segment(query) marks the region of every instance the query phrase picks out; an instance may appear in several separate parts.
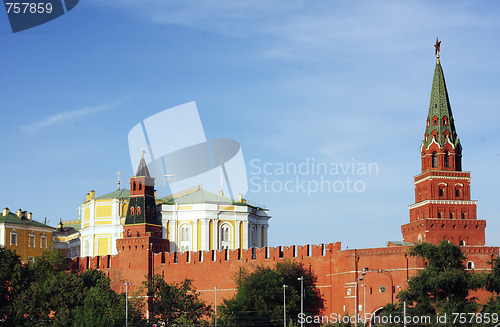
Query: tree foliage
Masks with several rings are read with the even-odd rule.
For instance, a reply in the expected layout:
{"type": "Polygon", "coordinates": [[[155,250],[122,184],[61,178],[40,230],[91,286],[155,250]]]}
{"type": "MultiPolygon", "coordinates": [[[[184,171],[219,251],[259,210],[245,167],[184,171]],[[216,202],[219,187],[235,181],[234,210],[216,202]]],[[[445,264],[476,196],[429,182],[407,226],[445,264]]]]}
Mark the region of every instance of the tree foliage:
{"type": "Polygon", "coordinates": [[[153,320],[170,325],[198,325],[206,322],[206,318],[210,315],[211,309],[199,298],[199,294],[194,289],[191,280],[187,279],[180,283],[167,284],[161,275],[156,275],[151,279],[144,282],[147,288],[149,297],[149,310],[153,320]]]}
{"type": "Polygon", "coordinates": [[[319,291],[315,286],[317,278],[312,272],[305,269],[303,264],[289,261],[276,263],[275,268],[258,266],[252,273],[242,268],[235,278],[237,292],[231,300],[225,300],[219,309],[220,326],[283,326],[283,316],[284,294],[283,285],[287,286],[285,290],[287,319],[291,323],[296,323],[300,312],[300,298],[301,281],[297,278],[304,277],[304,314],[309,315],[317,314],[323,307],[323,301],[319,291]]]}
{"type": "MultiPolygon", "coordinates": [[[[454,326],[453,319],[455,313],[477,313],[481,307],[470,293],[485,287],[486,276],[481,273],[472,273],[466,270],[465,262],[466,258],[460,247],[444,240],[438,244],[419,243],[409,251],[410,255],[424,260],[426,264],[425,268],[421,270],[409,280],[407,289],[400,292],[397,297],[399,302],[395,305],[389,305],[385,307],[386,314],[398,315],[402,320],[403,303],[406,303],[408,317],[431,317],[430,326],[454,326]],[[437,322],[437,316],[446,316],[446,321],[437,322]]],[[[461,326],[473,325],[465,322],[461,326]]]]}
{"type": "MultiPolygon", "coordinates": [[[[70,262],[63,255],[56,251],[46,251],[32,263],[22,263],[18,255],[0,246],[0,322],[8,326],[122,326],[125,321],[125,298],[112,290],[110,286],[110,279],[100,271],[94,270],[87,270],[82,273],[70,270],[70,262]]],[[[129,308],[131,321],[137,321],[141,318],[139,312],[132,304],[129,308]]]]}

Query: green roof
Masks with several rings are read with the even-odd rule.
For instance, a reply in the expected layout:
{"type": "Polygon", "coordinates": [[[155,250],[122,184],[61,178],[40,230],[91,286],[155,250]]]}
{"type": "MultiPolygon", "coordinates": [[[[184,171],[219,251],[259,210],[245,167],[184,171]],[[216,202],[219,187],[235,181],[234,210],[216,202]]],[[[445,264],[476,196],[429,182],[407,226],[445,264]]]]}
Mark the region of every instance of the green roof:
{"type": "Polygon", "coordinates": [[[40,227],[46,228],[55,229],[55,228],[45,224],[32,220],[30,220],[26,218],[25,217],[21,218],[17,215],[12,213],[10,213],[5,216],[4,215],[0,215],[0,223],[4,223],[21,225],[25,226],[40,227]]]}
{"type": "Polygon", "coordinates": [[[230,198],[206,191],[202,189],[195,190],[196,191],[179,196],[174,198],[172,195],[162,198],[161,199],[164,204],[192,204],[205,203],[216,204],[239,205],[246,205],[243,203],[239,203],[234,201],[230,198]]]}
{"type": "Polygon", "coordinates": [[[446,130],[449,134],[449,140],[456,148],[460,143],[456,131],[452,112],[443,71],[440,62],[438,61],[435,68],[433,79],[428,115],[428,124],[425,132],[428,137],[427,141],[424,136],[423,142],[426,148],[432,141],[432,135],[433,131],[437,131],[437,137],[436,142],[442,147],[447,141],[445,134],[446,130]],[[437,124],[434,123],[434,117],[437,117],[437,124]]]}
{"type": "Polygon", "coordinates": [[[130,197],[130,191],[127,189],[122,189],[97,197],[96,200],[113,199],[129,199],[130,197]]]}

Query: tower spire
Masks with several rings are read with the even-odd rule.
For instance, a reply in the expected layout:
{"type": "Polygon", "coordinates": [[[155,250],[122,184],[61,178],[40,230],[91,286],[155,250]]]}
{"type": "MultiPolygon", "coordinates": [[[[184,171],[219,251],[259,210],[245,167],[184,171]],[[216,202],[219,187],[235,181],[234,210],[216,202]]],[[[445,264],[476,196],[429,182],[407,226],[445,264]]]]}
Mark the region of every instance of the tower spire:
{"type": "Polygon", "coordinates": [[[437,60],[437,64],[440,64],[439,57],[440,59],[440,54],[439,56],[440,51],[440,47],[441,41],[438,40],[438,38],[436,38],[436,44],[434,45],[435,49],[435,53],[437,60]]]}
{"type": "Polygon", "coordinates": [[[430,101],[424,137],[422,144],[422,172],[429,169],[452,170],[461,171],[461,145],[456,131],[448,93],[442,67],[439,60],[440,46],[441,42],[436,38],[435,51],[437,62],[435,68],[432,85],[430,101]]]}

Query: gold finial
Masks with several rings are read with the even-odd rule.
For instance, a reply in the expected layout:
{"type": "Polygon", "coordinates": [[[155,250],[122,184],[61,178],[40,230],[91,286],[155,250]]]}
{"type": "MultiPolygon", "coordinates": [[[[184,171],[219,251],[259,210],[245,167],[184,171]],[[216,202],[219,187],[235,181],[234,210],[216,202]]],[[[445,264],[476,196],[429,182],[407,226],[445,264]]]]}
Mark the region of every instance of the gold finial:
{"type": "Polygon", "coordinates": [[[114,173],[118,175],[117,186],[117,190],[120,190],[120,174],[122,174],[122,173],[118,171],[119,172],[114,173]]]}
{"type": "Polygon", "coordinates": [[[440,51],[440,47],[441,41],[438,40],[438,38],[436,38],[436,44],[434,45],[435,49],[435,54],[437,58],[437,64],[439,64],[439,62],[440,54],[439,56],[440,51]]]}
{"type": "Polygon", "coordinates": [[[141,158],[144,158],[144,153],[145,155],[146,151],[143,147],[142,149],[142,153],[141,158]]]}

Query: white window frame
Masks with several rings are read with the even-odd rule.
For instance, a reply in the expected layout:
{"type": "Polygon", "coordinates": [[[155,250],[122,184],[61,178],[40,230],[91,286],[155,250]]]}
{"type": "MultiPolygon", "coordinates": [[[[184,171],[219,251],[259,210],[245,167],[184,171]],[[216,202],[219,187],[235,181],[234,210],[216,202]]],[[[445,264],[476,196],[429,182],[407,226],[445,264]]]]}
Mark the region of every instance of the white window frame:
{"type": "Polygon", "coordinates": [[[28,247],[36,247],[36,235],[33,231],[30,231],[29,235],[28,233],[28,247]],[[33,239],[33,243],[32,241],[33,239]]]}
{"type": "Polygon", "coordinates": [[[232,233],[232,227],[229,223],[225,223],[220,226],[219,234],[220,232],[220,249],[222,250],[227,249],[231,249],[232,233]]]}
{"type": "Polygon", "coordinates": [[[10,232],[10,245],[13,246],[11,245],[17,246],[18,244],[17,238],[18,234],[16,230],[15,229],[10,232]],[[14,237],[14,243],[13,240],[13,235],[14,237]]]}
{"type": "Polygon", "coordinates": [[[46,250],[47,246],[47,235],[44,233],[43,233],[40,238],[40,248],[45,248],[46,250]]]}
{"type": "Polygon", "coordinates": [[[181,252],[190,251],[191,247],[191,227],[189,224],[185,223],[180,226],[179,227],[179,247],[181,252]]]}

